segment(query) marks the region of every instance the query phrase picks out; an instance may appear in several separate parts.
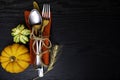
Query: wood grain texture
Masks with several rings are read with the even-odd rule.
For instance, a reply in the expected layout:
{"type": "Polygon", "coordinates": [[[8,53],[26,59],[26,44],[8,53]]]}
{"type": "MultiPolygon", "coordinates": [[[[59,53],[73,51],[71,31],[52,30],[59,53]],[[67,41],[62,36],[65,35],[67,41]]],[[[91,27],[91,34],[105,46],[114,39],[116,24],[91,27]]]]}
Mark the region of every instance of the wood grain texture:
{"type": "MultiPolygon", "coordinates": [[[[51,4],[52,16],[52,22],[51,39],[53,43],[58,43],[63,46],[61,53],[62,53],[59,58],[54,69],[42,78],[42,80],[110,80],[110,79],[114,80],[118,80],[120,79],[119,75],[120,71],[119,64],[120,64],[120,60],[119,41],[120,41],[119,36],[120,16],[120,5],[119,7],[120,1],[118,0],[37,0],[41,8],[43,3],[49,3],[51,4]]],[[[12,43],[12,38],[10,34],[11,33],[11,29],[16,26],[20,23],[24,23],[25,24],[23,13],[25,9],[31,10],[32,8],[32,0],[0,0],[0,51],[7,45],[12,43]]],[[[34,70],[32,66],[30,66],[25,72],[18,74],[12,74],[5,72],[0,66],[0,80],[32,80],[32,78],[36,76],[37,73],[34,70]]]]}

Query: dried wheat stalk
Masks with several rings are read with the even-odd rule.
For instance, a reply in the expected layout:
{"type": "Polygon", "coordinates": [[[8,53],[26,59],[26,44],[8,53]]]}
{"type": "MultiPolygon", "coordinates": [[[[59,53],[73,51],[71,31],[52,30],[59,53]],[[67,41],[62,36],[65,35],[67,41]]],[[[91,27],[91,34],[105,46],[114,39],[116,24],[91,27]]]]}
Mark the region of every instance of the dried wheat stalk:
{"type": "Polygon", "coordinates": [[[45,73],[45,74],[51,70],[52,70],[56,61],[59,49],[60,49],[60,46],[59,45],[55,45],[55,47],[54,45],[50,55],[50,63],[48,67],[46,72],[45,73]]]}

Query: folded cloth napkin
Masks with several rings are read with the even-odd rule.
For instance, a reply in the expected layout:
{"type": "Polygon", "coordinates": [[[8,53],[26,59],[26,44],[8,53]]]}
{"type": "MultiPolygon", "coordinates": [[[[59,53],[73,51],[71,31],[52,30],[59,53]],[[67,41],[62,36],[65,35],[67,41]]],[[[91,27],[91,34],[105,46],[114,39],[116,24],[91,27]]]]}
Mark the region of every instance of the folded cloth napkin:
{"type": "MultiPolygon", "coordinates": [[[[48,48],[44,46],[42,46],[42,52],[44,52],[44,53],[41,57],[42,63],[46,66],[48,66],[50,62],[50,55],[49,48],[48,48]]],[[[51,17],[49,22],[45,27],[42,34],[43,38],[44,36],[47,37],[49,40],[50,35],[51,21],[51,17]]],[[[29,45],[30,51],[31,60],[31,64],[34,64],[35,60],[35,54],[32,47],[34,40],[30,39],[29,45]]],[[[24,11],[24,15],[26,24],[31,31],[32,29],[29,24],[28,19],[30,12],[31,11],[26,11],[28,10],[24,11]]],[[[44,43],[48,46],[49,46],[49,42],[46,38],[46,40],[44,40],[44,43]]]]}

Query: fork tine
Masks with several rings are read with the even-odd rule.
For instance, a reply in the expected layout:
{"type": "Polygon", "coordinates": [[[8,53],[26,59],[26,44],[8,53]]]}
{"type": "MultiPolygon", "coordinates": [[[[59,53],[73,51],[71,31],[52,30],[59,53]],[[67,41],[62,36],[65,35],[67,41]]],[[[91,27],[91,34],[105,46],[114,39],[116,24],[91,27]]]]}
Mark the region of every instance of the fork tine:
{"type": "Polygon", "coordinates": [[[46,18],[49,18],[49,13],[48,15],[49,11],[49,5],[47,3],[46,14],[46,18]]]}
{"type": "Polygon", "coordinates": [[[43,16],[44,6],[43,4],[42,12],[42,16],[43,16]]]}
{"type": "Polygon", "coordinates": [[[46,18],[48,18],[49,20],[50,16],[50,5],[48,4],[46,4],[46,18]]]}
{"type": "Polygon", "coordinates": [[[45,7],[45,3],[43,6],[42,13],[43,18],[44,17],[45,7]]]}
{"type": "Polygon", "coordinates": [[[47,4],[45,4],[45,18],[47,18],[47,4]]]}
{"type": "Polygon", "coordinates": [[[45,18],[47,18],[47,4],[45,4],[45,18]]]}
{"type": "Polygon", "coordinates": [[[48,10],[49,10],[48,13],[49,16],[48,17],[50,18],[50,12],[51,14],[50,9],[50,5],[47,6],[49,7],[48,10]]]}

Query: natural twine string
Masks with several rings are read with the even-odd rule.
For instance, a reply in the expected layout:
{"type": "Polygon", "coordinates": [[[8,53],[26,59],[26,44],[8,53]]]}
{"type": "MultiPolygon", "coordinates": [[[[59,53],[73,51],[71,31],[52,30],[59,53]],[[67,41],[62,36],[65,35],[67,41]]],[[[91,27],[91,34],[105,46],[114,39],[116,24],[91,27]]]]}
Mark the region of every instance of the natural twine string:
{"type": "Polygon", "coordinates": [[[48,49],[52,47],[52,43],[51,42],[47,36],[44,36],[40,35],[40,37],[35,36],[34,32],[34,28],[32,28],[32,31],[30,35],[30,39],[33,39],[34,41],[32,47],[32,48],[35,54],[36,52],[34,47],[35,45],[35,41],[38,40],[36,41],[41,41],[43,47],[44,45],[45,48],[49,48],[48,49]],[[45,44],[45,41],[48,41],[49,45],[45,44]]]}

